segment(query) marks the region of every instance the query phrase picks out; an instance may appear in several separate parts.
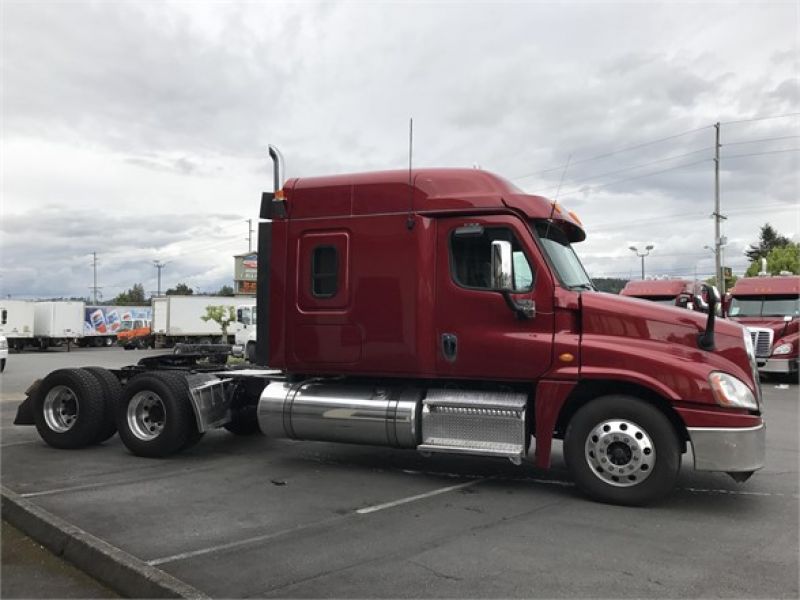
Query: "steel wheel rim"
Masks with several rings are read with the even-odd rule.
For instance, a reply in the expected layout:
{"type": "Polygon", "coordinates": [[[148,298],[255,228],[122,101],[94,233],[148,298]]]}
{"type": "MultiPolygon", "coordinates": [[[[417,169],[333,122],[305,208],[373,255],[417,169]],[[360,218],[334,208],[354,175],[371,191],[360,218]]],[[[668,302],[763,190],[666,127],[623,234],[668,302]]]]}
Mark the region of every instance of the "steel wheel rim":
{"type": "Polygon", "coordinates": [[[585,458],[593,474],[606,484],[618,487],[631,487],[640,484],[650,476],[654,469],[656,458],[655,447],[651,438],[645,430],[635,423],[622,419],[612,419],[601,422],[591,430],[586,439],[585,448],[585,458]]]}
{"type": "Polygon", "coordinates": [[[74,426],[77,421],[79,410],[79,405],[76,393],[69,387],[63,385],[54,386],[46,395],[43,404],[43,416],[48,427],[52,430],[58,433],[63,433],[68,431],[74,426]]]}
{"type": "Polygon", "coordinates": [[[158,437],[164,429],[166,412],[164,404],[159,395],[152,391],[147,390],[136,393],[132,398],[127,407],[127,421],[128,427],[135,437],[143,441],[149,441],[158,437]]]}

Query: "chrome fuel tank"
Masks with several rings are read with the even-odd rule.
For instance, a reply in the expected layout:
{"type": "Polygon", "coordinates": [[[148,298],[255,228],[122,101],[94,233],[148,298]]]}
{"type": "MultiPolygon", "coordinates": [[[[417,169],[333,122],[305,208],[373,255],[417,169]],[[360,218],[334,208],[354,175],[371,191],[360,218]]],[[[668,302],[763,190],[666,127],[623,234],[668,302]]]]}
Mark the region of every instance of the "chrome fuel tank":
{"type": "Polygon", "coordinates": [[[420,442],[419,409],[424,390],[409,387],[347,384],[309,380],[298,383],[272,383],[263,390],[258,405],[258,422],[263,433],[270,437],[354,443],[414,449],[420,442]]]}

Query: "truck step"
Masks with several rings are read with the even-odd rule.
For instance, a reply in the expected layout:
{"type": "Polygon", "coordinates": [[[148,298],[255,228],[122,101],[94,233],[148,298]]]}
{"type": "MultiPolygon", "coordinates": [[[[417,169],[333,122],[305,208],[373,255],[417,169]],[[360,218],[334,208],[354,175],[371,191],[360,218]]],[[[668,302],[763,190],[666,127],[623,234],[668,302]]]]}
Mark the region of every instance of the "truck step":
{"type": "Polygon", "coordinates": [[[422,415],[422,443],[417,447],[420,452],[442,452],[505,457],[517,462],[524,457],[526,448],[526,421],[527,395],[518,393],[441,389],[429,390],[423,402],[422,415]]]}

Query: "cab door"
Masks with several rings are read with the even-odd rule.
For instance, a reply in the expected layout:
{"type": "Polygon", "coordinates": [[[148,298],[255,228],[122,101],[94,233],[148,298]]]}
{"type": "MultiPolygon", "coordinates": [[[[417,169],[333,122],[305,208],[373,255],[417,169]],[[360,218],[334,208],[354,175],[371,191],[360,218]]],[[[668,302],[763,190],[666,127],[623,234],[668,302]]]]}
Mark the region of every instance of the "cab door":
{"type": "Polygon", "coordinates": [[[437,376],[442,377],[532,381],[547,371],[551,366],[554,328],[553,305],[553,281],[525,223],[511,215],[450,218],[437,220],[436,318],[437,376]],[[512,299],[518,301],[528,300],[535,302],[535,315],[529,319],[520,319],[501,293],[491,287],[491,243],[495,240],[511,241],[514,270],[512,299]]]}

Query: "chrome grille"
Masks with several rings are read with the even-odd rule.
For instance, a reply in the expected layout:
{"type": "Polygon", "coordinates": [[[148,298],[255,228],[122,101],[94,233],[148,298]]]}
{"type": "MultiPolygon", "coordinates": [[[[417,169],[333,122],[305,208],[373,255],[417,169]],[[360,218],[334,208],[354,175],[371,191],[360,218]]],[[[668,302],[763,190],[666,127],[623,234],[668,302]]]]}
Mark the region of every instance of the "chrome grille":
{"type": "Polygon", "coordinates": [[[771,352],[773,337],[773,330],[766,328],[748,328],[755,351],[757,357],[762,358],[767,358],[770,356],[771,352]]]}

